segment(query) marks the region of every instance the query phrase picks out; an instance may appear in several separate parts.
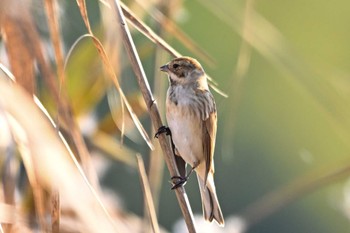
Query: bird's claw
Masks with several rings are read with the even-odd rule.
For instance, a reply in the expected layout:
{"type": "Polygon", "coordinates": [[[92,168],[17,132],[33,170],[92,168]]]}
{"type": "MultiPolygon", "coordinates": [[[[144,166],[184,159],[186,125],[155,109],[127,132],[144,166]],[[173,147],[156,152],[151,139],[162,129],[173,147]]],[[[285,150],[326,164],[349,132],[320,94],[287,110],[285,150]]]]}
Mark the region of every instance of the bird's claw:
{"type": "Polygon", "coordinates": [[[192,173],[196,168],[199,164],[200,163],[195,163],[195,166],[193,166],[187,175],[183,177],[181,176],[175,176],[171,177],[172,182],[174,180],[178,180],[171,183],[173,183],[172,189],[171,187],[172,190],[177,188],[180,187],[184,186],[187,182],[189,178],[192,173]]]}
{"type": "Polygon", "coordinates": [[[171,189],[172,190],[176,189],[185,185],[186,184],[188,180],[188,176],[183,177],[179,176],[175,176],[171,177],[171,178],[173,185],[171,189]],[[173,181],[173,180],[177,180],[178,181],[173,181]]]}
{"type": "Polygon", "coordinates": [[[161,126],[156,133],[154,137],[157,138],[159,138],[159,135],[163,133],[166,133],[166,135],[171,135],[171,131],[170,131],[169,127],[163,126],[161,126]]]}

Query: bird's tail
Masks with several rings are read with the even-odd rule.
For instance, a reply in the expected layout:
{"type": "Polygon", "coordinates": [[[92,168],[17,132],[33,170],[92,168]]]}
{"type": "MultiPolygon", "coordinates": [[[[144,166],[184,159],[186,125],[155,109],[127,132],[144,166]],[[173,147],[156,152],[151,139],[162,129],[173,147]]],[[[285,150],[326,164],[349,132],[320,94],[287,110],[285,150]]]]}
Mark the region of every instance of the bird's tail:
{"type": "Polygon", "coordinates": [[[205,186],[204,181],[201,177],[197,175],[199,186],[202,202],[203,213],[205,220],[212,222],[213,219],[215,219],[219,226],[224,226],[224,220],[218,200],[215,187],[213,176],[214,175],[210,174],[208,176],[207,183],[205,186]]]}

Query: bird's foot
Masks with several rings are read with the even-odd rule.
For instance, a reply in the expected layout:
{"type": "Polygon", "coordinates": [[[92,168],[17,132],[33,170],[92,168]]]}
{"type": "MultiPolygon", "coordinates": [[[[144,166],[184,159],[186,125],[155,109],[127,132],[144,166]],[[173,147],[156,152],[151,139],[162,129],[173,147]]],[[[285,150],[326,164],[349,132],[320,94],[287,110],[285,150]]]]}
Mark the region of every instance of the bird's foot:
{"type": "Polygon", "coordinates": [[[188,176],[183,177],[179,176],[175,176],[171,177],[171,178],[173,185],[171,189],[172,190],[176,189],[183,186],[187,183],[188,179],[188,176]]]}
{"type": "Polygon", "coordinates": [[[184,186],[187,182],[190,176],[195,169],[198,165],[197,165],[193,167],[192,167],[188,174],[185,176],[184,177],[180,176],[175,176],[171,177],[171,178],[173,185],[171,189],[173,190],[179,187],[180,187],[184,186]]]}
{"type": "Polygon", "coordinates": [[[166,133],[166,135],[171,135],[171,133],[170,128],[165,126],[161,126],[156,133],[154,137],[157,138],[159,138],[159,135],[163,133],[166,133]]]}

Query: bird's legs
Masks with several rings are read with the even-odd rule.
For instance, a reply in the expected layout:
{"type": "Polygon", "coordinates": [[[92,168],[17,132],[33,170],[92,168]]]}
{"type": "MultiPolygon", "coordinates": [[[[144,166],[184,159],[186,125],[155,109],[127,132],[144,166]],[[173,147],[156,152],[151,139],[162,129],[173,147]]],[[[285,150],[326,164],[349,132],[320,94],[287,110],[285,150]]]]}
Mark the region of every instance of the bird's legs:
{"type": "MultiPolygon", "coordinates": [[[[192,173],[198,165],[199,164],[195,164],[195,166],[191,168],[191,169],[188,174],[187,174],[184,176],[175,176],[171,177],[172,183],[173,183],[172,190],[182,186],[185,185],[189,178],[192,173]],[[177,181],[174,181],[175,180],[177,181]]],[[[163,133],[165,133],[170,136],[170,139],[172,147],[174,158],[177,156],[175,152],[176,150],[175,145],[173,141],[171,132],[169,127],[163,126],[161,126],[158,130],[155,135],[155,138],[159,138],[159,135],[163,133]]]]}
{"type": "Polygon", "coordinates": [[[192,173],[196,168],[198,165],[199,164],[195,164],[195,166],[193,166],[186,176],[182,177],[183,176],[175,176],[171,177],[172,182],[173,180],[173,185],[171,189],[173,190],[179,187],[180,187],[184,186],[187,182],[189,178],[192,173]],[[174,181],[175,180],[177,181],[174,181]]]}

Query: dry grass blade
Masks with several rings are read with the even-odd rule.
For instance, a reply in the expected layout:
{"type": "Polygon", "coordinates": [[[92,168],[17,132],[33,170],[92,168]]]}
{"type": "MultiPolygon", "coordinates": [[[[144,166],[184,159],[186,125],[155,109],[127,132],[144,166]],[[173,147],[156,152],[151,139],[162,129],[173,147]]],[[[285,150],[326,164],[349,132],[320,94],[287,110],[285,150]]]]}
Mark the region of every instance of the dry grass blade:
{"type": "Polygon", "coordinates": [[[60,216],[61,212],[60,203],[60,199],[59,192],[57,191],[52,191],[51,196],[51,229],[53,233],[59,233],[60,231],[60,216]]]}
{"type": "Polygon", "coordinates": [[[171,55],[175,57],[179,57],[182,55],[173,48],[166,42],[161,38],[150,28],[137,17],[125,4],[121,3],[122,9],[125,16],[133,26],[154,43],[160,46],[161,47],[171,55]]]}
{"type": "MultiPolygon", "coordinates": [[[[110,223],[114,223],[106,208],[102,202],[101,198],[98,195],[97,191],[93,186],[86,175],[85,174],[82,168],[74,155],[71,150],[67,142],[60,132],[59,131],[58,135],[65,148],[74,164],[75,168],[77,168],[80,175],[83,180],[87,186],[92,195],[92,196],[95,200],[97,205],[101,208],[102,212],[110,223]]],[[[52,127],[57,128],[57,127],[54,122],[45,108],[36,96],[34,96],[34,102],[36,105],[41,111],[45,116],[48,121],[50,122],[52,127]]]]}
{"type": "Polygon", "coordinates": [[[191,51],[198,57],[200,58],[206,63],[212,67],[216,67],[216,63],[214,59],[205,51],[197,44],[183,31],[171,20],[165,16],[159,11],[157,10],[156,9],[154,13],[158,13],[157,14],[151,16],[155,16],[157,21],[162,20],[164,20],[165,26],[164,24],[164,29],[170,34],[172,35],[181,42],[181,44],[191,51]]]}
{"type": "Polygon", "coordinates": [[[0,202],[0,223],[10,224],[14,224],[16,222],[16,218],[17,214],[16,207],[13,205],[11,205],[3,203],[0,202]]]}
{"type": "Polygon", "coordinates": [[[138,166],[142,188],[144,195],[144,199],[147,203],[147,207],[150,218],[153,231],[153,232],[158,233],[160,232],[156,214],[156,212],[153,201],[149,183],[145,169],[143,160],[140,154],[135,157],[137,158],[138,166]]]}
{"type": "MultiPolygon", "coordinates": [[[[122,117],[121,138],[123,138],[125,131],[125,108],[124,104],[125,104],[123,96],[124,96],[123,92],[120,86],[119,82],[115,73],[105,52],[103,54],[104,49],[102,45],[96,37],[94,36],[89,22],[87,9],[85,0],[76,0],[82,17],[89,34],[86,34],[79,37],[72,46],[68,54],[66,62],[67,63],[69,56],[70,55],[72,50],[76,47],[80,40],[81,40],[86,37],[92,37],[93,41],[94,44],[98,51],[100,55],[102,60],[104,63],[111,78],[122,98],[120,98],[121,103],[122,115],[122,117]]],[[[136,118],[137,120],[134,124],[138,127],[140,123],[141,128],[143,128],[140,122],[139,123],[138,118],[136,118]]],[[[142,135],[144,138],[148,138],[148,135],[142,135]]],[[[142,130],[139,132],[142,134],[142,130]]],[[[129,114],[133,115],[132,113],[129,114]]]]}
{"type": "Polygon", "coordinates": [[[47,209],[45,204],[45,200],[44,187],[40,184],[39,177],[40,175],[35,167],[35,163],[28,148],[30,143],[23,129],[17,122],[16,117],[12,115],[10,111],[6,110],[6,106],[4,111],[8,111],[13,118],[8,117],[10,123],[10,127],[13,133],[15,139],[18,146],[18,149],[21,155],[24,166],[26,168],[26,172],[32,191],[34,200],[35,210],[41,231],[47,232],[48,228],[45,218],[47,209]]]}
{"type": "MultiPolygon", "coordinates": [[[[14,82],[15,81],[15,77],[14,76],[8,68],[2,63],[0,63],[0,68],[6,77],[10,79],[10,80],[14,82]]],[[[1,74],[0,77],[2,76],[1,74]]]]}
{"type": "MultiPolygon", "coordinates": [[[[93,183],[96,188],[98,188],[98,184],[97,177],[93,170],[90,158],[90,155],[83,138],[74,119],[73,114],[72,108],[69,102],[65,92],[62,93],[62,86],[64,86],[64,74],[63,55],[62,51],[58,20],[57,13],[56,14],[57,6],[55,0],[49,0],[45,1],[45,5],[49,24],[50,33],[55,53],[55,57],[57,69],[57,73],[59,78],[59,86],[54,85],[50,88],[54,90],[53,93],[57,93],[56,100],[58,107],[58,118],[62,115],[67,128],[70,136],[73,140],[78,152],[79,158],[82,165],[91,182],[93,183]]],[[[57,120],[57,130],[60,126],[60,117],[57,120]]]]}
{"type": "Polygon", "coordinates": [[[88,16],[86,5],[86,4],[85,0],[76,0],[77,3],[84,22],[87,28],[89,33],[92,34],[92,32],[89,21],[88,16]]]}
{"type": "Polygon", "coordinates": [[[1,2],[2,8],[0,9],[1,15],[1,22],[0,20],[2,30],[1,32],[7,48],[7,52],[11,66],[11,69],[17,79],[16,81],[22,85],[30,93],[34,93],[35,88],[34,67],[35,60],[37,65],[55,100],[57,101],[58,97],[58,93],[50,67],[46,61],[43,53],[41,40],[30,14],[30,1],[23,1],[19,5],[17,1],[5,0],[1,2]]]}
{"type": "Polygon", "coordinates": [[[150,186],[152,194],[154,201],[154,205],[157,213],[158,211],[160,198],[160,194],[162,187],[162,183],[164,176],[164,160],[162,157],[162,152],[160,147],[158,143],[155,146],[155,150],[151,152],[150,157],[149,155],[150,159],[148,169],[149,178],[150,186]]]}
{"type": "MultiPolygon", "coordinates": [[[[19,165],[16,154],[16,149],[14,139],[10,129],[9,124],[5,112],[0,109],[0,125],[1,131],[0,136],[1,140],[0,140],[3,144],[2,148],[0,148],[0,153],[4,154],[0,160],[0,168],[2,179],[2,185],[1,183],[2,188],[3,200],[8,206],[15,205],[15,191],[17,179],[18,179],[19,165]],[[4,150],[4,146],[6,149],[4,150]],[[6,146],[3,145],[6,144],[6,146]]],[[[4,223],[4,228],[6,232],[11,232],[13,227],[13,223],[2,222],[0,216],[0,223],[4,223]]]]}
{"type": "Polygon", "coordinates": [[[36,86],[34,67],[35,56],[33,52],[38,49],[37,45],[39,36],[38,35],[28,8],[28,3],[24,1],[23,4],[18,4],[13,1],[6,0],[5,3],[10,11],[3,11],[1,23],[1,32],[3,36],[8,57],[12,71],[17,79],[17,82],[25,88],[28,92],[34,94],[36,86]]]}
{"type": "MultiPolygon", "coordinates": [[[[79,165],[73,164],[74,158],[67,149],[66,145],[59,136],[51,123],[43,113],[33,101],[32,97],[25,93],[18,85],[9,83],[0,78],[0,91],[2,94],[0,97],[0,106],[6,113],[10,115],[14,122],[11,126],[16,127],[21,130],[23,137],[18,139],[23,139],[22,143],[24,147],[21,152],[25,151],[28,160],[32,162],[29,168],[25,162],[26,171],[35,171],[36,177],[39,185],[47,189],[56,188],[60,191],[60,194],[67,202],[87,227],[90,232],[115,232],[115,228],[96,194],[84,177],[79,165]],[[8,100],[16,99],[16,101],[8,101],[8,100]]],[[[19,131],[13,131],[19,136],[19,131]]]]}
{"type": "Polygon", "coordinates": [[[3,229],[0,229],[0,232],[13,232],[13,225],[16,223],[17,219],[16,206],[13,204],[0,203],[0,228],[2,225],[3,229]]]}
{"type": "Polygon", "coordinates": [[[15,155],[16,151],[15,146],[14,139],[13,139],[8,126],[8,122],[4,113],[0,110],[0,122],[2,133],[8,134],[10,136],[6,151],[1,150],[3,157],[1,160],[2,164],[0,169],[2,177],[3,196],[5,203],[10,204],[15,204],[15,188],[17,179],[17,175],[19,170],[19,164],[15,155]]]}
{"type": "MultiPolygon", "coordinates": [[[[107,92],[107,100],[108,104],[111,114],[110,114],[113,121],[116,126],[118,126],[118,122],[117,111],[116,112],[117,107],[117,103],[118,95],[117,91],[114,90],[116,89],[108,89],[107,92]]],[[[124,141],[125,129],[125,123],[126,119],[123,107],[122,108],[122,124],[120,128],[121,128],[121,143],[122,145],[124,141]]],[[[146,133],[142,127],[142,131],[146,133]]],[[[121,101],[123,102],[122,99],[121,101]]]]}
{"type": "MultiPolygon", "coordinates": [[[[136,2],[147,12],[149,12],[149,16],[158,22],[161,26],[163,30],[164,30],[181,42],[181,44],[194,53],[198,57],[211,66],[216,66],[215,60],[203,49],[196,43],[182,30],[176,25],[176,23],[167,16],[165,15],[159,10],[151,4],[147,4],[143,1],[137,0],[136,2]]],[[[131,20],[125,12],[125,10],[131,10],[125,8],[125,4],[121,4],[123,9],[124,14],[131,22],[131,20]]]]}
{"type": "MultiPolygon", "coordinates": [[[[92,38],[94,45],[95,45],[104,64],[109,77],[111,78],[115,86],[121,97],[121,100],[123,115],[124,116],[124,103],[127,108],[130,114],[130,115],[134,122],[141,135],[144,139],[149,147],[153,150],[154,148],[150,139],[147,133],[142,125],[140,121],[134,112],[131,106],[127,100],[123,91],[120,85],[117,77],[115,73],[108,57],[101,42],[94,36],[92,31],[90,27],[89,21],[87,15],[86,5],[84,0],[77,0],[80,11],[83,18],[88,31],[90,35],[88,35],[92,38]]],[[[123,119],[124,122],[124,117],[123,119]]]]}
{"type": "MultiPolygon", "coordinates": [[[[116,18],[116,23],[121,27],[120,31],[124,45],[126,49],[134,71],[137,77],[138,83],[148,109],[155,130],[157,130],[163,125],[160,116],[157,106],[150,90],[149,84],[146,77],[135,47],[134,43],[124,17],[119,1],[117,0],[116,1],[110,0],[110,5],[111,3],[113,13],[116,18]]],[[[175,190],[176,195],[189,232],[196,232],[192,211],[184,188],[182,187],[175,190]]],[[[163,151],[165,160],[167,164],[171,176],[179,175],[178,169],[174,160],[171,148],[167,139],[163,133],[159,138],[160,143],[163,151]]]]}
{"type": "Polygon", "coordinates": [[[57,9],[57,4],[56,0],[46,0],[45,2],[44,0],[47,15],[51,38],[53,45],[55,53],[54,52],[56,62],[57,72],[61,85],[64,83],[64,69],[63,62],[64,60],[61,45],[61,40],[58,21],[58,17],[55,9],[57,9]]]}
{"type": "Polygon", "coordinates": [[[210,84],[209,85],[214,91],[220,95],[225,98],[228,98],[228,94],[227,94],[223,91],[219,89],[216,85],[210,84]]]}
{"type": "Polygon", "coordinates": [[[127,108],[131,117],[134,122],[136,127],[146,142],[150,149],[154,150],[154,147],[146,131],[132,108],[125,95],[121,88],[117,78],[110,63],[105,51],[102,45],[97,39],[96,37],[92,37],[95,42],[96,45],[97,43],[100,48],[99,50],[102,57],[104,58],[105,64],[110,72],[110,76],[108,77],[112,77],[114,83],[120,95],[123,102],[127,108]]]}

